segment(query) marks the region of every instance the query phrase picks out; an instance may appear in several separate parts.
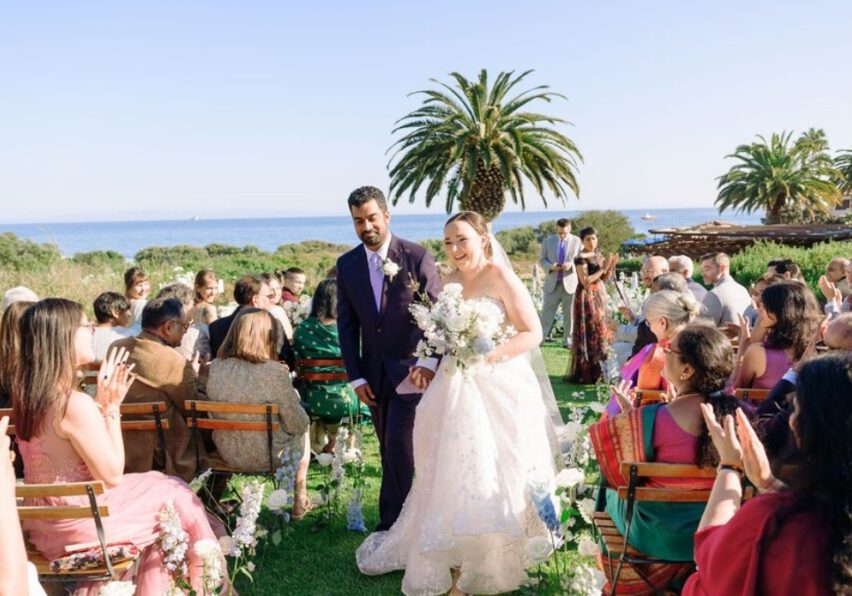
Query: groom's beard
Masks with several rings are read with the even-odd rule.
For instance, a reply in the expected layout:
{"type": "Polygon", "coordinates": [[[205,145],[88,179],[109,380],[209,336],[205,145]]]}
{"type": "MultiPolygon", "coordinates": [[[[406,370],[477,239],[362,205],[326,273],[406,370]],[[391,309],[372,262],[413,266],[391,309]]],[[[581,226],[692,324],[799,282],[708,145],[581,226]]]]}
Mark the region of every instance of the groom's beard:
{"type": "Polygon", "coordinates": [[[364,233],[359,237],[366,246],[371,250],[375,250],[381,247],[390,232],[388,229],[382,234],[375,232],[364,233]]]}

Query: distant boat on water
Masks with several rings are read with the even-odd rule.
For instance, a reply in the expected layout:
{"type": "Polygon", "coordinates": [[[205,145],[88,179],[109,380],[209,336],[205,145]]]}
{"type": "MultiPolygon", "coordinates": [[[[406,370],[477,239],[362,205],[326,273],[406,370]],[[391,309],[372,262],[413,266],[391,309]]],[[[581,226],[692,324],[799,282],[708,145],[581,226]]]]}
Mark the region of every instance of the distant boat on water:
{"type": "Polygon", "coordinates": [[[657,216],[649,214],[650,213],[645,213],[645,214],[641,216],[641,220],[648,221],[653,221],[657,219],[657,216]]]}
{"type": "Polygon", "coordinates": [[[199,216],[198,215],[194,215],[189,218],[189,221],[197,221],[199,220],[199,216]]]}

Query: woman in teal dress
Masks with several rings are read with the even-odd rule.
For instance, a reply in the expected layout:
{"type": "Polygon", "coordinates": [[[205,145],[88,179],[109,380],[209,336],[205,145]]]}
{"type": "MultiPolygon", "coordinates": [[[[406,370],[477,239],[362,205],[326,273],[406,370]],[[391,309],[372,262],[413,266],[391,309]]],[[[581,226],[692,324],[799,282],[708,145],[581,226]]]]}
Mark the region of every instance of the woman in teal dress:
{"type": "MultiPolygon", "coordinates": [[[[323,446],[318,444],[319,450],[329,452],[333,450],[339,425],[345,418],[354,421],[369,420],[370,414],[369,409],[359,401],[348,381],[322,381],[296,382],[307,412],[316,420],[311,438],[328,434],[328,442],[323,446]]],[[[313,297],[310,315],[296,327],[294,332],[293,347],[297,362],[306,359],[341,359],[341,354],[336,323],[336,280],[331,277],[322,281],[317,287],[313,297]]],[[[312,372],[344,372],[343,366],[302,369],[312,372]]]]}

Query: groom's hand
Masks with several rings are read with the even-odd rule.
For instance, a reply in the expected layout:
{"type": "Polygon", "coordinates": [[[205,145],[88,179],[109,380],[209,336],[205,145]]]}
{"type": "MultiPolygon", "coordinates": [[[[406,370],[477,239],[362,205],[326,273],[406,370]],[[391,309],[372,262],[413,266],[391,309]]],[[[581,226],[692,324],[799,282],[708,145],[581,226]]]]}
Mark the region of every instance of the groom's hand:
{"type": "Polygon", "coordinates": [[[364,383],[356,388],[354,390],[359,400],[370,407],[376,407],[377,404],[375,400],[375,396],[373,392],[368,383],[364,383]]]}
{"type": "Polygon", "coordinates": [[[424,367],[417,366],[410,369],[409,381],[422,391],[426,389],[435,375],[434,371],[424,367]]]}

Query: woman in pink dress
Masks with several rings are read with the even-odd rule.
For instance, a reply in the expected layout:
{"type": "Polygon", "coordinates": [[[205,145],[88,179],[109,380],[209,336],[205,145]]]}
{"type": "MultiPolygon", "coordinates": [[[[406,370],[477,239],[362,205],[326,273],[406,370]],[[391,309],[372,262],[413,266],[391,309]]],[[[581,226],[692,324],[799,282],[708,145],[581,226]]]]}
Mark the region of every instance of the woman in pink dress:
{"type": "MultiPolygon", "coordinates": [[[[97,480],[104,483],[107,491],[97,499],[100,506],[108,506],[110,514],[103,521],[107,543],[133,543],[141,552],[136,580],[138,595],[159,595],[168,592],[171,579],[157,544],[159,515],[166,503],[173,503],[189,540],[189,581],[196,590],[201,590],[202,566],[193,553],[193,544],[202,539],[216,539],[201,502],[183,481],[160,473],[124,474],[124,448],[120,426],[119,408],[134,377],[125,352],[113,350],[104,361],[98,374],[97,395],[95,400],[75,388],[75,371],[80,365],[92,361],[92,328],[80,304],[63,299],[53,298],[40,301],[27,310],[21,322],[22,337],[19,368],[12,386],[17,436],[24,463],[26,483],[58,483],[97,480]]],[[[65,556],[77,546],[98,544],[95,525],[91,519],[50,521],[33,520],[23,523],[32,544],[49,560],[65,556]]],[[[29,505],[87,505],[87,496],[39,499],[29,505]]],[[[98,593],[101,582],[91,582],[80,587],[78,593],[98,593]]]]}
{"type": "Polygon", "coordinates": [[[796,281],[785,281],[768,286],[763,291],[758,311],[758,319],[750,338],[741,336],[738,371],[734,376],[736,388],[748,388],[771,389],[794,363],[800,359],[809,341],[814,334],[822,317],[820,309],[813,292],[805,285],[796,281]]]}

